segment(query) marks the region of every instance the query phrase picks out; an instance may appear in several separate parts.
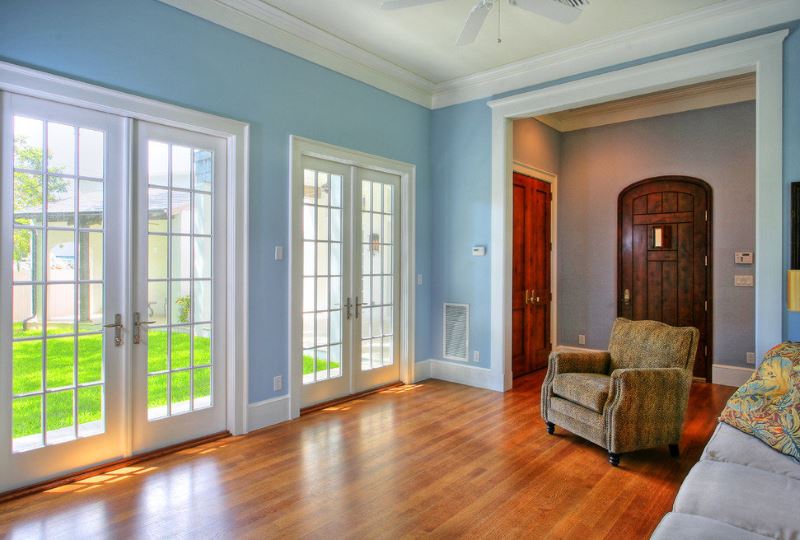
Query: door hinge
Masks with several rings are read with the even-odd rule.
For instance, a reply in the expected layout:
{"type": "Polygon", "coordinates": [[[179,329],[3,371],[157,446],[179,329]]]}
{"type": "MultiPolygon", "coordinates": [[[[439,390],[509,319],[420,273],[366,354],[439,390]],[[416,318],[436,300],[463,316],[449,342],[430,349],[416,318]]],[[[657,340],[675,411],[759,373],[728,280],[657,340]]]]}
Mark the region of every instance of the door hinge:
{"type": "Polygon", "coordinates": [[[708,211],[707,209],[704,213],[704,217],[706,222],[708,221],[708,211]]]}
{"type": "Polygon", "coordinates": [[[708,354],[708,348],[706,344],[704,347],[704,355],[707,356],[708,354]]]}
{"type": "Polygon", "coordinates": [[[708,302],[706,299],[704,302],[704,310],[707,311],[708,311],[708,302]]]}
{"type": "Polygon", "coordinates": [[[551,241],[549,244],[549,250],[552,251],[553,249],[553,244],[551,241]]]}
{"type": "Polygon", "coordinates": [[[708,256],[706,256],[708,255],[704,256],[704,264],[707,268],[708,264],[708,256]]]}

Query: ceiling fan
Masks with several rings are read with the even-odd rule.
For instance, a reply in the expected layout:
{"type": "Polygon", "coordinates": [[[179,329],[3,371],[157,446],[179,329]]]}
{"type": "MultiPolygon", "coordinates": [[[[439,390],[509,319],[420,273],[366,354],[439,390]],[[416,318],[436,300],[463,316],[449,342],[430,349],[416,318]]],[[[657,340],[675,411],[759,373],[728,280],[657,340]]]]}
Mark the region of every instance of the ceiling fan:
{"type": "MultiPolygon", "coordinates": [[[[561,23],[567,24],[576,20],[581,13],[584,6],[588,4],[590,0],[508,0],[509,4],[538,15],[561,23]]],[[[494,4],[503,0],[478,0],[472,9],[456,42],[457,45],[464,45],[472,43],[476,38],[494,4]]],[[[387,10],[399,9],[444,1],[445,0],[384,0],[380,8],[387,10]]]]}

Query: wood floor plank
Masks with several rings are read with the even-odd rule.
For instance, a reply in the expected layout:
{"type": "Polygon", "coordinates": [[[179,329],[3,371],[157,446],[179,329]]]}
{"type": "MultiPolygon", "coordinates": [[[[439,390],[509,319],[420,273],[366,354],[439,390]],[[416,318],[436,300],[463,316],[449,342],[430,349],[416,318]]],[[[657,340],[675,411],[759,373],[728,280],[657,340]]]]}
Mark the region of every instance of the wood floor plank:
{"type": "Polygon", "coordinates": [[[435,380],[392,388],[346,403],[337,404],[286,423],[240,437],[229,437],[0,505],[0,537],[49,538],[233,537],[240,538],[456,538],[646,538],[671,506],[679,484],[700,455],[733,388],[694,383],[679,461],[669,457],[666,447],[625,455],[619,468],[610,467],[604,450],[559,428],[549,436],[538,413],[542,371],[516,380],[513,391],[503,394],[435,380]]]}

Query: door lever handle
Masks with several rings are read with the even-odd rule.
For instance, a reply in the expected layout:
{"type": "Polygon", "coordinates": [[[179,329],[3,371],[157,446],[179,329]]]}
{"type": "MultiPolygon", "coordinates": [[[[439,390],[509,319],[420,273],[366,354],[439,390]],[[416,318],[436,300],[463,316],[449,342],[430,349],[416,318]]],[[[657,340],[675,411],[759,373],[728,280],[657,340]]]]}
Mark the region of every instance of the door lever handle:
{"type": "Polygon", "coordinates": [[[114,328],[114,342],[115,346],[121,346],[122,342],[122,332],[123,326],[122,321],[121,314],[115,314],[114,321],[113,323],[108,323],[103,325],[104,328],[114,328]]]}
{"type": "Polygon", "coordinates": [[[135,312],[133,318],[134,327],[133,342],[135,344],[141,344],[141,327],[151,324],[154,324],[158,321],[144,321],[140,320],[141,317],[139,312],[135,312]]]}
{"type": "Polygon", "coordinates": [[[346,319],[349,320],[352,318],[352,307],[353,305],[349,296],[345,305],[346,309],[346,319]]]}
{"type": "Polygon", "coordinates": [[[363,306],[369,306],[371,302],[359,302],[359,298],[360,297],[356,296],[356,301],[354,305],[355,307],[355,318],[359,318],[360,316],[359,312],[359,308],[363,306]]]}

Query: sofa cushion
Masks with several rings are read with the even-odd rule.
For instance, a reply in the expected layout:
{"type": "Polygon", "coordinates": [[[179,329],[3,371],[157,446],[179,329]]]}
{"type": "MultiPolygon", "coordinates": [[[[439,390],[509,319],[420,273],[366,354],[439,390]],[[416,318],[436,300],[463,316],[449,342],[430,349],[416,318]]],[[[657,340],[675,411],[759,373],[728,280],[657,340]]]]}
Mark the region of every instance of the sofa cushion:
{"type": "Polygon", "coordinates": [[[673,511],[708,517],[757,534],[785,540],[800,538],[800,515],[797,496],[800,491],[800,481],[785,476],[746,466],[709,460],[702,460],[694,466],[682,485],[675,500],[673,511]]]}
{"type": "Polygon", "coordinates": [[[721,416],[721,420],[746,433],[753,435],[775,449],[800,461],[800,343],[783,343],[768,351],[757,371],[753,373],[749,381],[738,389],[729,400],[721,416]]]}
{"type": "Polygon", "coordinates": [[[553,380],[553,391],[556,395],[590,409],[598,413],[602,413],[609,394],[610,377],[606,375],[593,373],[563,373],[555,376],[553,380]]]}
{"type": "Polygon", "coordinates": [[[734,428],[725,423],[720,422],[705,449],[701,458],[715,461],[731,463],[747,466],[790,477],[796,480],[800,480],[800,463],[788,456],[776,451],[758,439],[734,428]]]}
{"type": "Polygon", "coordinates": [[[767,537],[706,517],[688,514],[675,513],[671,512],[665,515],[651,536],[651,540],[673,540],[677,539],[688,540],[763,540],[767,537]]]}

